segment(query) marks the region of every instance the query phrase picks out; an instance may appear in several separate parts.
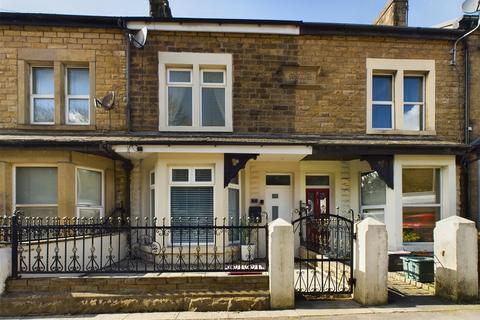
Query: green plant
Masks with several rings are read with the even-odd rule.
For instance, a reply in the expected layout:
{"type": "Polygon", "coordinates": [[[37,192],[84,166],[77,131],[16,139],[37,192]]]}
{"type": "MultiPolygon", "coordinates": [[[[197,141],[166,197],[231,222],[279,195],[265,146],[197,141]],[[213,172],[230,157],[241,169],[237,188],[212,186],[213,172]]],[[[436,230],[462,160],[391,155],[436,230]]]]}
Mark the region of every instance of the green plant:
{"type": "Polygon", "coordinates": [[[421,235],[413,231],[409,230],[404,230],[403,233],[403,241],[406,242],[416,242],[420,240],[421,240],[421,235]]]}
{"type": "Polygon", "coordinates": [[[240,229],[241,244],[245,245],[252,244],[252,239],[253,241],[252,234],[251,224],[248,218],[244,217],[242,217],[240,222],[241,230],[240,229]]]}

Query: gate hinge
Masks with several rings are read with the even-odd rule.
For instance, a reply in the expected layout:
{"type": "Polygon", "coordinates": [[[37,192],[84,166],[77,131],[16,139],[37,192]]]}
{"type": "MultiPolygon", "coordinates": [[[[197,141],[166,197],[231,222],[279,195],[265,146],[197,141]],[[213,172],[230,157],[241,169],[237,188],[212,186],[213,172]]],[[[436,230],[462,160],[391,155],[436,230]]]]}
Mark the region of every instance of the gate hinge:
{"type": "Polygon", "coordinates": [[[354,240],[358,239],[357,238],[357,233],[353,233],[352,238],[354,240]]]}

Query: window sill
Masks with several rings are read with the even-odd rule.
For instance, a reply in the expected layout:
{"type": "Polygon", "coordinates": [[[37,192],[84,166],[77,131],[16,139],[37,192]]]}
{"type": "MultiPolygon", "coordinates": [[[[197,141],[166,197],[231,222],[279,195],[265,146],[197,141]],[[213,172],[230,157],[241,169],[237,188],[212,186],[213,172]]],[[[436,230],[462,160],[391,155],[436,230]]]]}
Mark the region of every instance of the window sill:
{"type": "Polygon", "coordinates": [[[92,131],[96,130],[96,126],[94,125],[65,125],[67,124],[59,125],[52,125],[32,124],[21,124],[16,126],[17,129],[26,130],[40,130],[59,131],[63,130],[82,131],[92,131]]]}
{"type": "Polygon", "coordinates": [[[417,131],[407,130],[385,130],[367,129],[366,133],[368,134],[375,135],[400,135],[421,136],[432,136],[436,135],[436,131],[434,130],[417,131]]]}
{"type": "Polygon", "coordinates": [[[159,131],[170,132],[233,132],[233,128],[231,127],[187,127],[184,126],[180,127],[159,127],[159,131]]]}

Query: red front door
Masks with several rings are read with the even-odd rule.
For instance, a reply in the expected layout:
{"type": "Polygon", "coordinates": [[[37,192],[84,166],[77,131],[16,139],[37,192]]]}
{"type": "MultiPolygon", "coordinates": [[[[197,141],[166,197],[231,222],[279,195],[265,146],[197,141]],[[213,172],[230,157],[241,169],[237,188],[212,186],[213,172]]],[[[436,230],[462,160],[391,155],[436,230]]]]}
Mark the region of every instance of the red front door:
{"type": "Polygon", "coordinates": [[[315,218],[320,218],[322,214],[326,214],[330,213],[330,189],[306,189],[306,195],[307,203],[312,204],[313,208],[313,213],[315,218]]]}
{"type": "Polygon", "coordinates": [[[329,236],[328,225],[325,220],[326,216],[325,215],[330,213],[330,190],[324,188],[322,189],[306,189],[306,195],[307,203],[312,205],[312,210],[314,218],[315,219],[307,220],[307,248],[319,252],[329,243],[329,236]]]}

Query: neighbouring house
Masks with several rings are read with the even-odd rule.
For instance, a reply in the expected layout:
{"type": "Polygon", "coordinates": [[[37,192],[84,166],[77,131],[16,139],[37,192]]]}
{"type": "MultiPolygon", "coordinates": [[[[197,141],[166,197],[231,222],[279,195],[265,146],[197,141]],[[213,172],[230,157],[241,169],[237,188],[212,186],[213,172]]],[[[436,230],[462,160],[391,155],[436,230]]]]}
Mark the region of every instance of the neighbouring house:
{"type": "Polygon", "coordinates": [[[11,13],[0,13],[0,211],[9,214],[18,209],[26,216],[91,217],[138,217],[178,223],[199,219],[210,225],[215,219],[238,225],[250,212],[262,218],[262,224],[280,218],[291,221],[297,218],[301,203],[308,203],[316,216],[326,213],[348,214],[351,209],[357,219],[373,217],[387,225],[389,250],[432,251],[434,222],[447,217],[465,214],[462,162],[468,150],[464,134],[464,48],[459,44],[456,66],[450,65],[452,43],[466,31],[454,29],[407,27],[407,1],[391,1],[379,17],[377,25],[358,25],[288,21],[171,18],[165,15],[165,10],[152,10],[153,17],[104,17],[11,13]],[[131,42],[130,37],[145,26],[148,32],[145,45],[131,42]]]}

